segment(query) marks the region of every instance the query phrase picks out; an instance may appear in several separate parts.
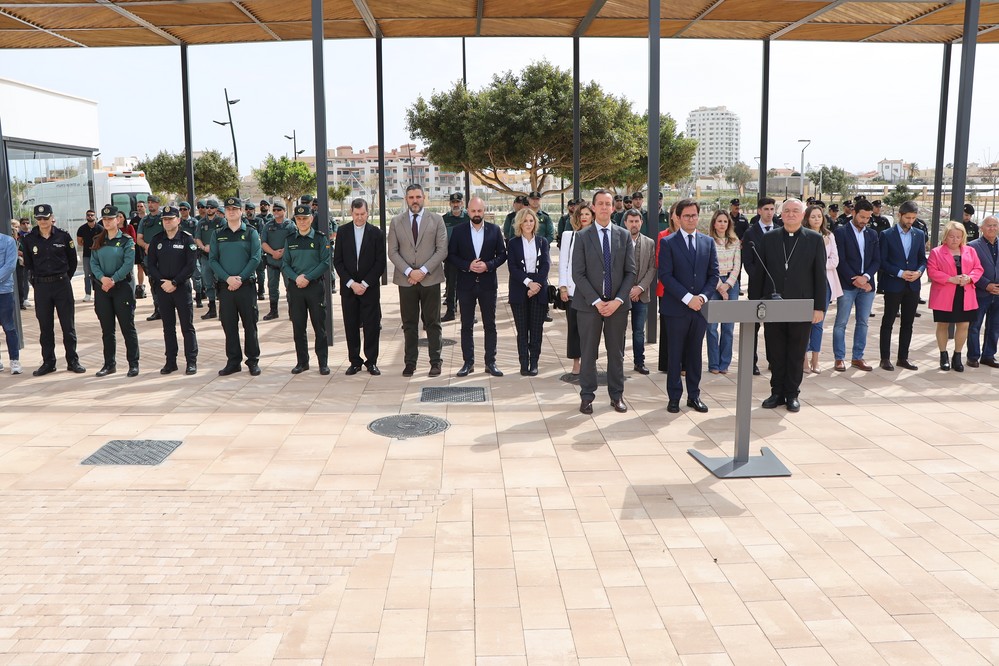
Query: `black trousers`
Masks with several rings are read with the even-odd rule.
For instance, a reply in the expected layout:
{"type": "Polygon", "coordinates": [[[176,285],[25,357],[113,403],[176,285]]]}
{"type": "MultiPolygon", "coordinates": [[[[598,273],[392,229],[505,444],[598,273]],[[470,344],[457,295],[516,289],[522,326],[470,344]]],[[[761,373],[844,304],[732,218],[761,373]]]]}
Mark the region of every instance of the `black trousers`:
{"type": "Polygon", "coordinates": [[[547,311],[547,293],[544,288],[534,297],[527,298],[525,303],[510,303],[515,326],[519,361],[522,369],[527,369],[531,365],[537,365],[541,352],[543,328],[547,311]]]}
{"type": "Polygon", "coordinates": [[[265,284],[266,266],[264,261],[261,261],[256,269],[256,276],[257,294],[258,298],[263,298],[265,293],[265,284]]]}
{"type": "Polygon", "coordinates": [[[298,365],[307,365],[309,361],[309,351],[307,335],[307,320],[311,320],[312,327],[315,335],[315,351],[318,363],[322,367],[328,365],[328,341],[326,329],[326,317],[324,279],[311,281],[305,288],[299,288],[292,280],[288,285],[289,312],[292,322],[297,361],[298,365]]]}
{"type": "Polygon", "coordinates": [[[347,345],[348,359],[352,366],[369,365],[376,365],[379,357],[381,316],[380,297],[380,285],[376,284],[370,285],[362,296],[356,295],[351,288],[341,288],[341,303],[344,325],[344,333],[347,345]],[[361,356],[362,344],[362,332],[364,360],[361,356]]]}
{"type": "Polygon", "coordinates": [[[257,328],[258,310],[256,300],[256,288],[254,282],[245,282],[235,291],[230,291],[226,282],[217,282],[216,287],[219,304],[219,317],[225,336],[225,347],[228,366],[238,366],[243,356],[241,352],[239,334],[239,326],[241,321],[244,334],[243,352],[245,352],[247,366],[258,364],[260,352],[257,328]]]}
{"type": "Polygon", "coordinates": [[[16,268],[16,276],[18,291],[18,306],[28,298],[29,283],[27,273],[23,265],[18,264],[16,268]]]}
{"type": "Polygon", "coordinates": [[[706,319],[699,313],[691,310],[681,316],[667,316],[664,330],[668,330],[668,366],[666,387],[669,400],[678,403],[683,393],[683,379],[686,380],[687,398],[693,400],[699,399],[700,393],[699,383],[702,375],[702,353],[707,326],[706,319]],[[681,377],[681,371],[685,371],[685,377],[681,377]]]}
{"type": "Polygon", "coordinates": [[[192,300],[192,288],[191,281],[185,281],[172,293],[162,292],[158,286],[153,289],[154,293],[159,292],[157,296],[160,308],[161,319],[164,333],[165,351],[165,356],[168,363],[175,363],[178,355],[177,323],[179,322],[184,342],[185,359],[187,363],[196,363],[198,355],[198,346],[193,319],[194,315],[192,300]]]}
{"type": "Polygon", "coordinates": [[[463,361],[467,363],[474,362],[475,356],[473,334],[473,328],[476,303],[481,313],[485,340],[484,360],[486,364],[495,363],[497,350],[496,308],[497,302],[497,288],[476,282],[471,288],[459,290],[457,294],[457,299],[460,310],[461,324],[461,345],[463,361]]]}
{"type": "MultiPolygon", "coordinates": [[[[668,373],[668,343],[667,320],[665,316],[660,313],[660,333],[658,361],[658,372],[668,373]]],[[[659,312],[662,313],[661,303],[659,312]]]]}
{"type": "Polygon", "coordinates": [[[628,320],[628,310],[621,306],[612,316],[604,318],[594,309],[584,311],[576,310],[581,347],[580,396],[582,400],[594,400],[597,384],[597,376],[596,363],[599,352],[599,343],[602,334],[607,360],[608,394],[613,401],[623,397],[624,385],[624,343],[628,320]]]}
{"type": "Polygon", "coordinates": [[[566,311],[567,331],[567,358],[572,359],[579,359],[581,355],[579,329],[578,331],[577,312],[572,306],[570,300],[566,311]]]}
{"type": "Polygon", "coordinates": [[[55,282],[36,281],[34,303],[36,318],[39,323],[39,340],[41,348],[43,365],[56,365],[54,323],[55,315],[58,314],[67,364],[79,363],[75,325],[75,309],[74,298],[70,280],[64,278],[55,282]]]}
{"type": "Polygon", "coordinates": [[[104,361],[104,365],[113,365],[116,361],[116,320],[125,342],[126,358],[130,366],[139,363],[139,348],[133,308],[134,298],[132,282],[117,282],[108,293],[99,286],[95,287],[94,306],[96,314],[101,326],[104,361]]]}
{"type": "Polygon", "coordinates": [[[884,310],[880,330],[880,359],[890,361],[891,339],[893,327],[897,317],[901,312],[901,322],[899,334],[899,345],[897,359],[903,360],[908,358],[913,329],[913,323],[918,306],[919,292],[908,288],[900,292],[884,292],[884,310]]]}
{"type": "Polygon", "coordinates": [[[770,381],[772,394],[790,399],[798,397],[803,374],[803,360],[811,329],[811,322],[768,323],[764,324],[764,332],[766,355],[771,368],[771,376],[770,381]]]}
{"type": "Polygon", "coordinates": [[[441,288],[440,284],[426,286],[421,283],[415,285],[399,287],[400,310],[404,335],[404,362],[408,365],[416,365],[418,358],[419,326],[421,319],[427,334],[430,363],[440,363],[442,346],[441,310],[441,288]]]}
{"type": "Polygon", "coordinates": [[[444,299],[447,312],[454,312],[457,300],[458,300],[457,291],[458,269],[449,263],[445,263],[445,278],[446,278],[444,299]]]}

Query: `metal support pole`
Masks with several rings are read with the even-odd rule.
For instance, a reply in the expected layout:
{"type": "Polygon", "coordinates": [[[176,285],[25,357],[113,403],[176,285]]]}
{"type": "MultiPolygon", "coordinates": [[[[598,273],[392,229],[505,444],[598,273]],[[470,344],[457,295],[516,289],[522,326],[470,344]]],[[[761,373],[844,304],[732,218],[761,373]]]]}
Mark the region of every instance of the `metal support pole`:
{"type": "Polygon", "coordinates": [[[770,65],[770,40],[763,40],[762,82],[762,99],[761,118],[759,170],[759,179],[758,200],[767,196],[767,152],[769,125],[770,65]]]}
{"type": "MultiPolygon", "coordinates": [[[[658,211],[653,218],[652,206],[658,204],[658,194],[660,190],[660,148],[661,144],[660,133],[660,59],[661,47],[660,0],[649,0],[649,30],[648,45],[649,49],[648,84],[648,132],[647,139],[648,161],[648,214],[650,222],[646,227],[647,234],[655,241],[658,236],[658,211]]],[[[648,343],[657,343],[658,304],[657,298],[653,297],[649,302],[646,326],[646,336],[648,343]]]]}
{"type": "Polygon", "coordinates": [[[573,131],[573,197],[578,201],[581,197],[580,171],[581,149],[581,124],[580,101],[580,40],[578,36],[573,36],[573,109],[572,113],[573,131]]]}
{"type": "Polygon", "coordinates": [[[937,148],[934,181],[934,188],[933,209],[931,223],[931,246],[938,246],[942,202],[943,198],[943,185],[946,131],[951,67],[952,43],[948,42],[944,46],[938,120],[937,148]]]}
{"type": "Polygon", "coordinates": [[[228,117],[228,124],[230,128],[233,147],[234,166],[235,166],[237,173],[237,185],[236,196],[239,197],[240,195],[239,187],[238,183],[240,179],[238,163],[238,157],[236,140],[232,118],[231,109],[233,102],[230,101],[226,88],[224,88],[224,92],[226,101],[226,106],[228,117]]]}
{"type": "MultiPolygon", "coordinates": [[[[464,37],[462,39],[462,77],[463,85],[467,91],[467,70],[466,47],[466,41],[464,37]]],[[[471,198],[470,179],[470,173],[466,170],[464,174],[464,195],[465,205],[467,206],[471,198]]]]}
{"type": "MultiPolygon", "coordinates": [[[[385,182],[385,144],[384,115],[383,66],[382,37],[378,36],[375,43],[376,67],[376,99],[378,158],[378,180],[380,228],[385,239],[387,237],[386,228],[387,220],[385,182]]],[[[382,285],[388,285],[388,272],[386,269],[381,278],[382,285]]]]}
{"type": "MultiPolygon", "coordinates": [[[[327,141],[327,125],[324,70],[324,11],[323,0],[312,0],[311,7],[314,103],[314,115],[316,150],[316,178],[317,186],[316,199],[318,203],[318,229],[325,237],[329,237],[328,180],[327,141]]],[[[325,292],[327,340],[331,347],[334,333],[333,324],[333,313],[331,287],[326,287],[325,292]]],[[[334,278],[331,266],[329,279],[331,285],[334,278]]]]}
{"type": "Polygon", "coordinates": [[[965,5],[964,24],[959,75],[957,118],[955,134],[955,151],[950,219],[959,221],[963,219],[963,209],[965,198],[971,115],[975,62],[980,5],[980,0],[966,0],[965,5]]]}
{"type": "Polygon", "coordinates": [[[188,44],[180,44],[182,88],[182,109],[184,128],[185,162],[185,172],[187,183],[187,193],[188,201],[192,206],[196,206],[192,138],[192,131],[189,74],[188,59],[188,44]]]}
{"type": "MultiPolygon", "coordinates": [[[[16,243],[16,232],[11,229],[10,221],[14,219],[13,210],[13,200],[10,185],[11,176],[9,168],[6,145],[2,130],[2,118],[0,118],[0,220],[5,226],[3,233],[13,236],[16,243]]],[[[24,349],[24,338],[20,307],[14,307],[14,314],[20,349],[24,349]]],[[[15,270],[15,279],[14,292],[17,305],[21,305],[20,286],[16,279],[16,268],[15,270]]],[[[26,271],[22,271],[24,279],[27,279],[26,271]]]]}

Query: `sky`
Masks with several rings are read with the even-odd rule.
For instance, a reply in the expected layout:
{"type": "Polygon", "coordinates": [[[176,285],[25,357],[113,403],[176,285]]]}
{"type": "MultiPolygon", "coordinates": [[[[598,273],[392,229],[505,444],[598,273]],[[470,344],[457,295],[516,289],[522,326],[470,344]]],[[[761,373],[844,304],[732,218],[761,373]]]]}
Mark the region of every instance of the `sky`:
{"type": "MultiPolygon", "coordinates": [[[[901,159],[929,169],[934,165],[943,46],[774,42],[771,47],[770,168],[799,167],[803,138],[812,141],[805,154],[806,165],[840,166],[854,172],[874,170],[879,159],[901,159]]],[[[311,55],[311,42],[189,46],[194,149],[233,153],[230,131],[211,122],[226,119],[225,90],[240,102],[232,107],[241,173],[245,176],[269,154],[292,154],[292,141],[283,138],[294,130],[306,155],[315,155],[311,55]]],[[[2,76],[99,101],[102,158],[155,155],[159,150],[183,151],[180,57],[177,47],[5,50],[2,76]]],[[[688,112],[696,107],[725,105],[741,117],[741,160],[755,169],[760,143],[762,45],[759,41],[666,39],[661,48],[661,108],[684,128],[688,112]]],[[[387,148],[411,141],[405,126],[405,111],[419,96],[450,88],[461,76],[461,40],[453,38],[383,40],[387,148]]],[[[329,148],[348,144],[360,149],[377,143],[374,40],[334,40],[324,44],[329,148]]],[[[607,92],[628,97],[638,112],[647,109],[648,51],[646,41],[637,39],[582,39],[581,44],[581,79],[598,81],[607,92]]],[[[468,86],[475,90],[488,84],[494,73],[519,69],[541,58],[570,71],[573,47],[570,39],[514,38],[466,39],[468,86]]],[[[970,163],[999,160],[999,123],[995,122],[999,90],[989,74],[999,70],[999,45],[978,45],[969,152],[970,163]]],[[[952,162],[961,48],[953,49],[946,162],[952,162]]]]}

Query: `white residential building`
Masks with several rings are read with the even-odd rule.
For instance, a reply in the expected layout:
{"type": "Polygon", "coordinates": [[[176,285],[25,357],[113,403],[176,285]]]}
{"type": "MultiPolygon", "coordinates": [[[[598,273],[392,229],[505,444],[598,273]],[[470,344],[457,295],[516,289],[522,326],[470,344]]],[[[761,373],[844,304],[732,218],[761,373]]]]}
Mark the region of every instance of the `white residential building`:
{"type": "Polygon", "coordinates": [[[878,162],[877,166],[878,176],[882,179],[890,183],[894,183],[902,181],[909,181],[911,174],[911,163],[900,160],[890,160],[886,158],[878,162]]]}
{"type": "Polygon", "coordinates": [[[741,134],[741,123],[739,117],[724,106],[717,107],[699,107],[688,114],[685,136],[698,140],[698,145],[693,164],[693,174],[702,176],[708,175],[713,167],[718,166],[727,169],[739,162],[741,134]]]}
{"type": "MultiPolygon", "coordinates": [[[[428,195],[435,198],[464,189],[464,173],[446,171],[428,161],[424,153],[418,150],[415,144],[407,144],[386,152],[385,157],[386,174],[385,181],[386,196],[390,199],[404,199],[406,186],[413,183],[420,184],[428,195]]],[[[348,184],[353,188],[350,197],[372,198],[378,191],[378,145],[355,151],[352,146],[340,146],[333,150],[329,150],[327,156],[329,185],[348,184]]],[[[300,160],[308,162],[311,170],[315,171],[315,157],[301,157],[300,160]]]]}

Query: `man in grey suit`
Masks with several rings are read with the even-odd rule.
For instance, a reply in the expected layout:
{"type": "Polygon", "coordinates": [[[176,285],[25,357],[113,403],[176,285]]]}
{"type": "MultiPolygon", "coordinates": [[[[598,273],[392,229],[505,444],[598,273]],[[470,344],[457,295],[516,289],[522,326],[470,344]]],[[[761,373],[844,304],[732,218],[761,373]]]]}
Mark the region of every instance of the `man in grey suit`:
{"type": "Polygon", "coordinates": [[[624,378],[624,343],[628,311],[631,306],[630,293],[636,277],[634,248],[629,234],[624,228],[611,223],[613,208],[613,195],[605,190],[597,190],[592,199],[596,222],[576,233],[576,249],[573,254],[572,277],[576,286],[572,306],[576,310],[581,350],[580,394],[581,400],[580,413],[592,414],[592,404],[597,386],[596,363],[600,338],[602,333],[607,354],[608,388],[612,407],[619,413],[627,412],[627,407],[623,400],[624,378]]]}
{"type": "Polygon", "coordinates": [[[431,369],[428,376],[439,376],[441,372],[442,331],[441,326],[441,284],[444,280],[444,262],[447,256],[448,246],[446,229],[442,216],[424,210],[424,193],[421,185],[413,184],[406,188],[407,210],[394,217],[389,228],[387,254],[394,267],[393,281],[399,288],[400,309],[404,334],[404,376],[410,377],[414,374],[418,357],[418,328],[421,318],[427,333],[431,369]]]}
{"type": "MultiPolygon", "coordinates": [[[[625,212],[622,218],[623,225],[629,232],[635,255],[636,279],[630,293],[631,307],[631,323],[634,364],[634,370],[643,375],[651,374],[645,364],[645,331],[648,315],[648,306],[653,283],[656,277],[655,242],[649,237],[642,234],[642,229],[645,222],[641,211],[634,208],[625,212]]],[[[632,201],[636,200],[633,194],[632,201]]]]}

